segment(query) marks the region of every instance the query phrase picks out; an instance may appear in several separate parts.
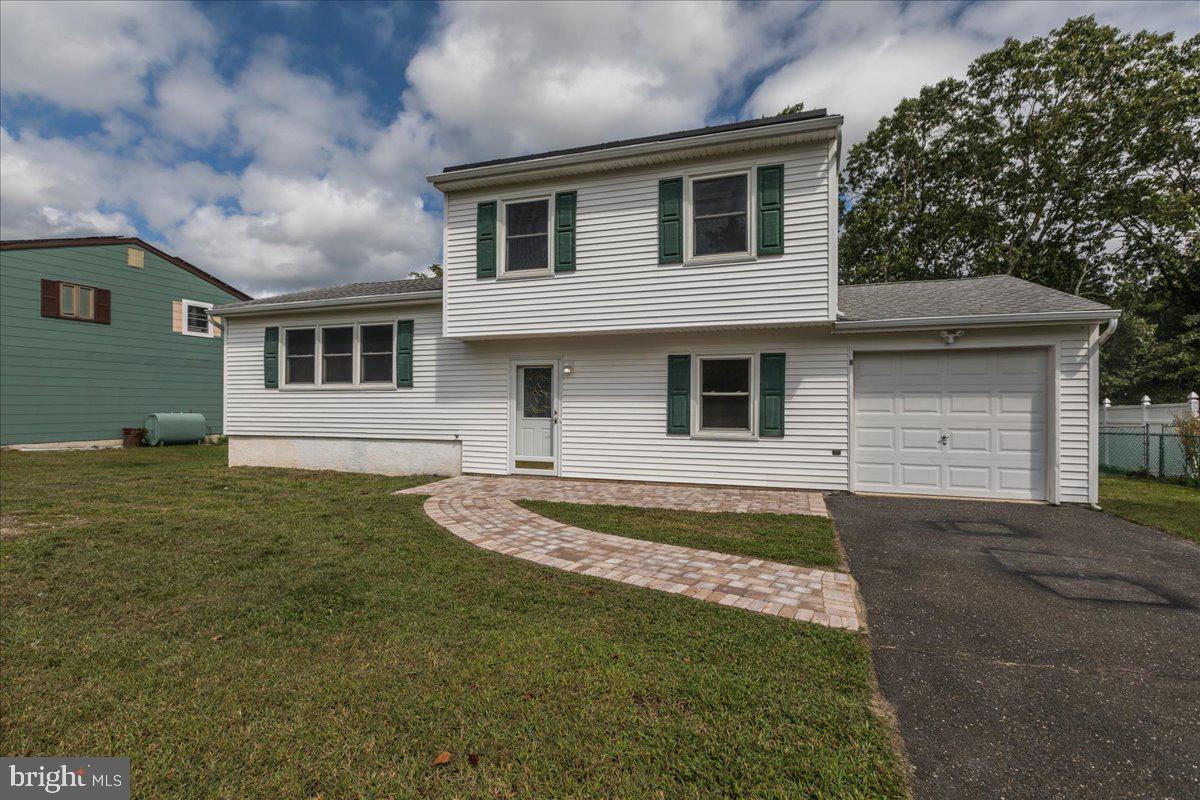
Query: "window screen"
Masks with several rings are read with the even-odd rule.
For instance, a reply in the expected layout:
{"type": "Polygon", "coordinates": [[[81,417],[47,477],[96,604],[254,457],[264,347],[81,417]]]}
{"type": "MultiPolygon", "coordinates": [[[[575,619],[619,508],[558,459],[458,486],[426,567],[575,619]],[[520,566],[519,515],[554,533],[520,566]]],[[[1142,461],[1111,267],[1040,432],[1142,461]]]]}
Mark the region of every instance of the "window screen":
{"type": "Polygon", "coordinates": [[[353,383],[353,365],[354,331],[353,327],[322,328],[322,384],[353,383]]]}
{"type": "Polygon", "coordinates": [[[207,334],[209,331],[209,320],[208,309],[202,306],[188,304],[186,308],[187,316],[187,330],[194,333],[207,334]]]}
{"type": "Polygon", "coordinates": [[[286,331],[285,340],[286,368],[286,383],[291,384],[315,384],[315,331],[311,329],[286,331]]]}
{"type": "Polygon", "coordinates": [[[538,200],[506,204],[505,209],[506,271],[545,270],[549,267],[548,239],[549,200],[538,200]]]}
{"type": "Polygon", "coordinates": [[[730,359],[701,359],[701,429],[718,430],[750,430],[751,404],[750,384],[751,380],[751,361],[746,358],[730,359]]]}
{"type": "Polygon", "coordinates": [[[693,236],[693,255],[700,256],[733,253],[743,253],[748,251],[748,228],[747,175],[735,175],[695,181],[692,186],[693,236]]]}
{"type": "Polygon", "coordinates": [[[394,362],[393,346],[395,341],[393,325],[365,325],[360,328],[361,350],[361,381],[365,383],[391,382],[394,362]]]}

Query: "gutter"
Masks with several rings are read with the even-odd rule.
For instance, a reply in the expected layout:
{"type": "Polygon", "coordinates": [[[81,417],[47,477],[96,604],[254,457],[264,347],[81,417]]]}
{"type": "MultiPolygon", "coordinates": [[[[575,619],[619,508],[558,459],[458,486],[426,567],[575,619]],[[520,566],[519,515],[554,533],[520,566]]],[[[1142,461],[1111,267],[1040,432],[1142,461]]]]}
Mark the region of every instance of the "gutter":
{"type": "Polygon", "coordinates": [[[453,188],[453,184],[491,178],[510,178],[562,167],[595,163],[717,145],[734,143],[756,139],[767,139],[830,128],[839,129],[843,118],[839,115],[830,115],[825,117],[788,123],[701,135],[684,139],[672,139],[608,148],[581,153],[556,155],[510,163],[464,169],[448,173],[438,173],[425,177],[430,184],[442,191],[453,188]]]}
{"type": "Polygon", "coordinates": [[[274,303],[262,303],[246,306],[231,305],[213,308],[210,313],[224,317],[256,314],[281,313],[293,311],[368,307],[441,301],[442,291],[435,291],[396,293],[392,294],[274,303]]]}
{"type": "Polygon", "coordinates": [[[1037,313],[969,315],[871,320],[836,321],[833,326],[833,334],[904,330],[933,330],[956,326],[966,326],[970,327],[1084,322],[1114,320],[1122,313],[1114,308],[1103,311],[1053,312],[1037,313]]]}

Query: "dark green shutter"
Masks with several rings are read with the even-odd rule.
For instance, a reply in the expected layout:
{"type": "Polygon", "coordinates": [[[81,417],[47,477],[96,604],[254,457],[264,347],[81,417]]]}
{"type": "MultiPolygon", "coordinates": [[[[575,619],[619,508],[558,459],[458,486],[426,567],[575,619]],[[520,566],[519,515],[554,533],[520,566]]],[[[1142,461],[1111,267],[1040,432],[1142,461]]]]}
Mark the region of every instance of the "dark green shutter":
{"type": "Polygon", "coordinates": [[[783,165],[759,166],[757,172],[757,238],[758,242],[757,251],[758,255],[775,255],[784,253],[783,238],[783,165]]]}
{"type": "Polygon", "coordinates": [[[399,320],[397,324],[396,343],[396,383],[398,387],[413,387],[413,348],[414,322],[410,320],[399,320]]]}
{"type": "Polygon", "coordinates": [[[763,353],[760,357],[760,408],[759,412],[760,426],[760,437],[783,437],[784,431],[785,353],[763,353]]]}
{"type": "Polygon", "coordinates": [[[659,264],[677,264],[683,262],[682,185],[682,178],[664,179],[659,182],[659,264]]]}
{"type": "Polygon", "coordinates": [[[477,211],[476,257],[477,261],[477,278],[491,278],[496,276],[496,224],[497,202],[478,203],[477,211]]]}
{"type": "Polygon", "coordinates": [[[691,357],[687,355],[668,355],[668,362],[667,433],[673,435],[686,435],[690,433],[690,373],[691,357]]]}
{"type": "Polygon", "coordinates": [[[576,212],[577,196],[575,191],[555,194],[555,272],[573,272],[575,268],[575,244],[576,212]]]}
{"type": "Polygon", "coordinates": [[[264,353],[263,357],[264,385],[267,389],[279,388],[279,366],[278,361],[279,327],[265,327],[264,332],[264,353]]]}

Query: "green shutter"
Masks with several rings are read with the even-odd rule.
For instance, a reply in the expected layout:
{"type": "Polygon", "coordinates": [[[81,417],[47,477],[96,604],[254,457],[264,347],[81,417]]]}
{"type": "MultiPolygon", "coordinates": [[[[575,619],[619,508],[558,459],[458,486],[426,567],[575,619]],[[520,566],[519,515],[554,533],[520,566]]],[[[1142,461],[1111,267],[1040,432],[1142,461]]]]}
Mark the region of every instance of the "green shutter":
{"type": "Polygon", "coordinates": [[[659,182],[659,264],[677,264],[683,262],[682,178],[664,179],[659,182]]]}
{"type": "Polygon", "coordinates": [[[576,212],[577,196],[575,191],[555,194],[555,273],[573,272],[575,268],[575,244],[576,212]]]}
{"type": "Polygon", "coordinates": [[[673,435],[686,435],[690,433],[690,375],[691,357],[687,355],[668,355],[668,362],[667,433],[673,435]]]}
{"type": "Polygon", "coordinates": [[[776,255],[784,253],[783,238],[783,165],[759,166],[757,172],[757,238],[758,242],[757,251],[758,255],[776,255]]]}
{"type": "Polygon", "coordinates": [[[398,387],[413,387],[413,348],[414,326],[413,320],[398,320],[396,331],[396,383],[398,387]]]}
{"type": "Polygon", "coordinates": [[[272,389],[279,387],[279,366],[278,361],[279,327],[265,327],[264,332],[264,350],[263,363],[265,388],[272,389]]]}
{"type": "Polygon", "coordinates": [[[783,437],[784,431],[785,353],[763,353],[760,357],[760,406],[759,413],[760,427],[759,434],[763,437],[783,437]]]}
{"type": "Polygon", "coordinates": [[[477,278],[491,278],[496,276],[496,225],[497,203],[494,201],[477,204],[477,229],[476,242],[477,278]]]}

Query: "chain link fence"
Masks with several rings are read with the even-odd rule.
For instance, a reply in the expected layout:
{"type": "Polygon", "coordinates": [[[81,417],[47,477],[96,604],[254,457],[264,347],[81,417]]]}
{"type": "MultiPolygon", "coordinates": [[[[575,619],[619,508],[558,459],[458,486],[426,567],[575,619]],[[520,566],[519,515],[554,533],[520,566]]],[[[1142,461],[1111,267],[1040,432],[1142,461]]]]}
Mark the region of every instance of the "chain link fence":
{"type": "Polygon", "coordinates": [[[1103,470],[1125,474],[1135,473],[1165,478],[1198,477],[1189,475],[1182,436],[1170,425],[1152,423],[1144,425],[1110,425],[1099,427],[1099,448],[1100,466],[1103,470]]]}

